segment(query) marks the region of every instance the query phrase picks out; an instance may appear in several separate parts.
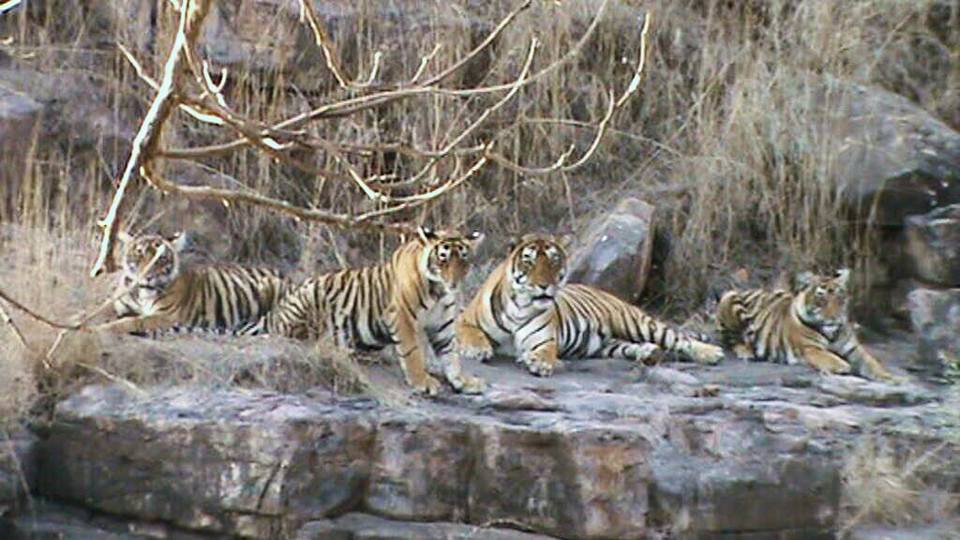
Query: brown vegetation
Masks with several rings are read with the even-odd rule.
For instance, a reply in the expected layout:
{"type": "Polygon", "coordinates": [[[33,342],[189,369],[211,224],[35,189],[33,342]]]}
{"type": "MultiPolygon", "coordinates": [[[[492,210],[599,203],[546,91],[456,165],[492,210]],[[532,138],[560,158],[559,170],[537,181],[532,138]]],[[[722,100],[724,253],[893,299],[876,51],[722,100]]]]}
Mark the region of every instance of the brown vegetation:
{"type": "MultiPolygon", "coordinates": [[[[535,2],[443,88],[494,87],[519,80],[532,37],[542,42],[529,68],[537,83],[519,87],[514,100],[496,107],[504,92],[465,96],[443,91],[424,99],[389,101],[337,121],[312,124],[289,141],[307,141],[283,159],[248,145],[229,154],[207,151],[194,155],[183,149],[223,143],[225,128],[177,113],[164,133],[167,160],[154,171],[183,185],[211,184],[348,216],[381,215],[392,203],[358,188],[356,177],[400,200],[440,188],[470,169],[488,141],[498,141],[489,165],[443,196],[397,212],[391,223],[426,222],[483,229],[489,240],[480,257],[497,259],[510,235],[533,229],[570,230],[626,192],[655,201],[659,206],[661,244],[650,299],[667,308],[697,306],[710,279],[741,266],[785,267],[841,263],[866,264],[869,252],[850,249],[853,225],[843,213],[836,188],[827,181],[832,155],[811,118],[830,112],[822,98],[823,86],[839,81],[877,85],[908,96],[952,125],[959,126],[958,9],[945,2],[726,2],[717,0],[611,2],[591,28],[600,1],[576,2],[535,2]],[[569,164],[592,149],[598,127],[607,116],[611,89],[619,96],[634,75],[645,10],[653,12],[648,63],[635,100],[624,103],[586,165],[534,175],[567,154],[569,164]],[[447,161],[435,162],[434,154],[486,112],[485,124],[463,139],[447,161]],[[351,141],[338,154],[317,141],[351,141]],[[401,180],[424,172],[422,185],[414,189],[401,180]]],[[[179,20],[171,2],[157,2],[157,33],[151,47],[134,48],[132,30],[104,22],[103,9],[66,0],[30,4],[0,19],[0,54],[10,66],[94,80],[98,95],[94,97],[130,137],[85,141],[38,127],[25,145],[23,174],[0,183],[2,220],[18,226],[3,237],[2,287],[46,315],[63,321],[103,300],[110,283],[85,277],[96,250],[97,228],[127,157],[130,140],[154,93],[127,57],[135,58],[145,73],[159,78],[179,20]],[[129,56],[104,36],[111,36],[130,50],[129,56]]],[[[305,85],[296,76],[295,55],[282,56],[283,36],[263,35],[264,49],[278,51],[279,62],[231,70],[221,95],[232,111],[258,126],[270,126],[327,103],[384,90],[378,86],[443,72],[479,46],[483,37],[459,41],[444,21],[449,12],[429,11],[431,31],[378,61],[377,50],[395,51],[370,21],[353,35],[327,35],[340,59],[318,55],[318,66],[334,65],[340,73],[305,85]]],[[[201,242],[225,258],[280,264],[303,271],[366,262],[391,251],[389,234],[335,230],[245,206],[177,206],[182,200],[145,189],[131,197],[135,218],[123,224],[132,230],[189,227],[212,215],[217,223],[201,242]]],[[[484,8],[457,7],[467,25],[483,20],[484,35],[521,2],[495,2],[484,8]]],[[[44,330],[18,313],[10,312],[29,340],[41,343],[44,330]]],[[[4,350],[23,349],[8,327],[2,328],[4,350]]],[[[26,397],[13,399],[12,410],[21,410],[26,397]]],[[[7,354],[4,361],[25,362],[19,354],[7,354]]],[[[194,90],[213,83],[197,80],[194,90]]]]}

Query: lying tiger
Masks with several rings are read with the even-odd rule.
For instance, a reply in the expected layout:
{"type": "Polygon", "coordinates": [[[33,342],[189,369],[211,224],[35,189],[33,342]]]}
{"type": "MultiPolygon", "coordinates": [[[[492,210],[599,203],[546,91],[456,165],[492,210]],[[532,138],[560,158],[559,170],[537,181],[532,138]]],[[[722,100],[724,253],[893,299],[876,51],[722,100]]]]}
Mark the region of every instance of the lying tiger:
{"type": "Polygon", "coordinates": [[[464,376],[456,350],[455,319],[458,311],[457,290],[469,269],[471,253],[482,239],[482,234],[476,232],[466,236],[420,229],[418,238],[399,246],[389,261],[379,265],[324,274],[309,279],[292,291],[269,312],[251,333],[263,332],[301,339],[313,339],[330,334],[338,344],[365,349],[379,349],[395,343],[407,382],[417,391],[433,395],[438,392],[440,384],[427,370],[440,371],[455,390],[470,393],[483,391],[484,382],[480,379],[464,376]]]}
{"type": "Polygon", "coordinates": [[[621,358],[642,362],[662,350],[680,353],[702,363],[717,363],[723,356],[722,348],[696,340],[649,316],[639,309],[601,290],[580,284],[565,284],[567,259],[566,251],[557,239],[547,235],[527,234],[513,247],[508,258],[494,270],[459,318],[457,333],[464,356],[485,361],[495,354],[513,355],[535,375],[550,376],[557,366],[559,358],[590,357],[621,358]]]}
{"type": "Polygon", "coordinates": [[[724,342],[740,359],[758,358],[780,363],[794,364],[801,361],[824,373],[849,373],[853,369],[868,378],[891,379],[895,378],[859,342],[848,319],[848,292],[849,269],[841,269],[833,277],[819,276],[807,273],[798,276],[798,292],[780,289],[771,291],[759,289],[726,292],[717,306],[717,322],[724,342]]]}
{"type": "Polygon", "coordinates": [[[100,325],[98,329],[118,333],[156,333],[172,330],[197,330],[224,333],[238,333],[248,326],[257,322],[289,289],[289,281],[275,270],[228,264],[189,264],[181,260],[181,254],[188,243],[186,234],[180,233],[170,238],[157,235],[119,236],[123,243],[122,262],[118,290],[127,291],[116,299],[113,307],[119,319],[100,325]]]}

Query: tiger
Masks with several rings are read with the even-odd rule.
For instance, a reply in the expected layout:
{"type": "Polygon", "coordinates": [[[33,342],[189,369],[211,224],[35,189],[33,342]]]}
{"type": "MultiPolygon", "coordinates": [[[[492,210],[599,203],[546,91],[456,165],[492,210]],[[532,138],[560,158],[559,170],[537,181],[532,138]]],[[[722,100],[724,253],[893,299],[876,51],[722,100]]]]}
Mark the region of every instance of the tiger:
{"type": "Polygon", "coordinates": [[[470,267],[471,255],[482,240],[483,234],[475,231],[467,236],[420,227],[416,237],[398,247],[389,260],[383,264],[328,273],[309,278],[283,298],[262,320],[252,333],[264,333],[302,339],[316,339],[325,335],[332,337],[337,345],[371,351],[395,344],[406,381],[418,393],[436,396],[441,383],[427,371],[441,371],[449,384],[458,392],[481,393],[485,385],[484,380],[463,375],[456,351],[455,319],[459,310],[458,289],[470,267]]]}
{"type": "Polygon", "coordinates": [[[551,376],[561,358],[590,357],[617,358],[646,362],[665,351],[680,353],[702,363],[715,364],[725,355],[720,347],[700,341],[648,315],[640,309],[602,290],[587,285],[566,283],[568,259],[564,241],[553,236],[541,234],[525,234],[515,243],[506,259],[494,269],[459,317],[457,330],[462,357],[483,362],[496,354],[512,356],[536,376],[551,376]]]}
{"type": "Polygon", "coordinates": [[[154,335],[176,330],[228,333],[239,333],[259,320],[291,287],[291,282],[277,270],[229,264],[188,264],[181,256],[189,243],[188,236],[182,232],[170,237],[152,234],[132,236],[125,234],[118,235],[122,243],[121,269],[117,286],[119,293],[112,305],[118,319],[98,326],[99,330],[115,333],[132,333],[154,335]]]}
{"type": "Polygon", "coordinates": [[[722,295],[716,309],[716,322],[724,345],[732,350],[737,357],[746,360],[755,358],[780,363],[795,364],[801,361],[823,373],[842,374],[856,370],[862,377],[895,381],[897,379],[860,343],[848,318],[848,285],[850,270],[845,268],[830,276],[805,272],[797,276],[795,291],[781,288],[773,290],[757,289],[727,291],[722,295]]]}

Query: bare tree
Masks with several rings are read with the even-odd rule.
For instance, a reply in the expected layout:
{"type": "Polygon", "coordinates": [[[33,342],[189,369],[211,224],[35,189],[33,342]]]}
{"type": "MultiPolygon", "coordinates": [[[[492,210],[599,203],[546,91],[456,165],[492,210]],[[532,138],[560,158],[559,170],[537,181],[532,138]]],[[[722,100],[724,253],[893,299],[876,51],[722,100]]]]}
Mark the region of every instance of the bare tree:
{"type": "Polygon", "coordinates": [[[528,176],[571,171],[586,163],[594,153],[616,113],[637,93],[645,61],[649,13],[644,19],[639,50],[630,81],[619,95],[608,90],[606,111],[596,125],[592,143],[576,157],[573,144],[549,164],[539,167],[521,166],[497,151],[497,137],[479,140],[480,129],[524,87],[535,83],[576,57],[593,34],[610,0],[603,0],[585,34],[558,60],[537,71],[531,70],[541,42],[531,37],[517,78],[502,84],[464,88],[448,88],[451,78],[488,49],[533,1],[524,0],[505,16],[476,47],[450,65],[428,75],[439,45],[421,59],[415,72],[409,79],[389,84],[374,84],[382,65],[379,55],[374,57],[369,74],[351,79],[345,74],[333,44],[323,28],[309,0],[300,0],[301,20],[307,25],[335,82],[347,96],[279,121],[266,122],[241,115],[230,105],[222,92],[228,73],[223,69],[217,82],[196,46],[198,34],[211,7],[212,0],[180,0],[177,4],[179,22],[173,44],[159,80],[154,79],[122,44],[120,49],[140,76],[156,93],[133,142],[132,150],[102,224],[103,232],[98,256],[90,275],[114,269],[114,241],[124,214],[126,194],[140,179],[163,192],[194,199],[210,199],[263,207],[303,220],[353,228],[363,228],[400,233],[412,231],[409,223],[388,220],[398,213],[431,203],[472,179],[479,171],[491,163],[528,176]],[[227,189],[210,186],[183,185],[165,178],[156,165],[162,159],[194,160],[225,155],[249,147],[318,177],[343,179],[379,207],[360,213],[339,213],[330,209],[299,206],[250,189],[227,189]],[[341,119],[393,102],[437,96],[473,97],[483,95],[496,96],[492,104],[475,114],[446,144],[436,149],[422,149],[409,144],[371,145],[352,141],[324,139],[303,129],[306,124],[341,119]],[[160,142],[163,128],[176,110],[202,122],[221,128],[234,139],[222,143],[190,148],[163,148],[160,142]],[[424,164],[404,178],[385,178],[381,175],[363,175],[353,161],[387,151],[412,154],[424,159],[424,164]],[[321,152],[333,158],[339,170],[321,169],[294,157],[294,150],[321,152]],[[453,174],[436,182],[437,168],[448,161],[453,174]]]}

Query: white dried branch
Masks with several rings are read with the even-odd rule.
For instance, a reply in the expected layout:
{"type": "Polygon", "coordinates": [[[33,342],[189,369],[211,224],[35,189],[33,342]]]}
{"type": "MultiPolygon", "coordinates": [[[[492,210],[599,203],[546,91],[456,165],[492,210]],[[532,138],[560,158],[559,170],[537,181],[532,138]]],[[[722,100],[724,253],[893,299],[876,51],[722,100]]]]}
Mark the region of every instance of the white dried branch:
{"type": "Polygon", "coordinates": [[[210,0],[182,0],[182,8],[176,37],[164,68],[163,75],[155,97],[134,139],[130,155],[117,187],[107,215],[101,222],[103,232],[98,257],[93,266],[90,273],[93,278],[98,275],[106,268],[113,269],[113,254],[119,216],[126,191],[143,164],[147,163],[153,156],[158,145],[163,125],[173,109],[177,105],[176,94],[182,72],[182,61],[185,51],[189,49],[189,44],[195,41],[210,6],[210,0]]]}

